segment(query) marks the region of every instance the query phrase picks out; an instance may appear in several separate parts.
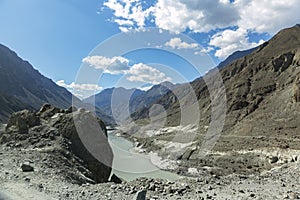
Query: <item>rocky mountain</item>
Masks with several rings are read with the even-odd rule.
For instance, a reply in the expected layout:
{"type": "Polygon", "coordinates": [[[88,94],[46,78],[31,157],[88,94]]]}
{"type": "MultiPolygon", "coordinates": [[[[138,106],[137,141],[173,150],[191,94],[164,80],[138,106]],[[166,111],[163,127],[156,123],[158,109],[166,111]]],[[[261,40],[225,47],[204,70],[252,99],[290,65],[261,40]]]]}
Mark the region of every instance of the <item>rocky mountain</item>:
{"type": "Polygon", "coordinates": [[[0,198],[7,199],[162,199],[170,200],[175,199],[300,199],[299,172],[300,138],[299,134],[300,106],[300,25],[282,30],[270,40],[245,56],[235,60],[223,67],[213,69],[204,76],[189,83],[178,85],[145,107],[132,114],[137,120],[135,124],[126,124],[126,129],[120,127],[115,133],[123,132],[125,136],[134,141],[134,152],[150,152],[151,162],[160,168],[181,175],[180,179],[174,181],[151,178],[140,178],[131,182],[106,183],[111,169],[92,158],[83,145],[84,140],[79,140],[82,131],[92,135],[87,141],[95,145],[91,152],[102,145],[106,148],[97,151],[102,161],[111,162],[111,151],[106,139],[104,124],[90,112],[83,109],[71,109],[63,110],[46,104],[39,112],[23,111],[13,114],[6,127],[0,125],[0,153],[1,157],[0,184],[0,198]],[[218,134],[217,129],[222,127],[222,132],[218,134]],[[217,82],[221,76],[222,82],[217,82]],[[94,129],[100,127],[100,132],[94,129]],[[223,128],[222,119],[225,119],[223,128]],[[166,116],[166,122],[162,117],[166,116]]]}
{"type": "Polygon", "coordinates": [[[238,59],[248,55],[257,49],[257,47],[250,49],[241,51],[237,51],[228,56],[227,58],[218,65],[218,68],[220,68],[224,67],[228,65],[232,62],[238,59]]]}
{"type": "Polygon", "coordinates": [[[1,105],[2,107],[6,107],[6,111],[4,113],[1,109],[1,116],[3,120],[7,120],[7,111],[10,115],[14,111],[26,108],[30,108],[39,109],[43,104],[47,102],[59,107],[65,108],[69,107],[72,103],[72,94],[65,89],[56,85],[53,81],[45,77],[32,67],[28,62],[23,60],[15,53],[6,47],[0,44],[0,91],[2,100],[7,99],[13,100],[13,106],[8,101],[5,105],[5,100],[1,105]]]}
{"type": "Polygon", "coordinates": [[[159,84],[155,85],[144,93],[132,99],[131,105],[132,107],[131,113],[148,106],[150,105],[157,100],[167,94],[171,91],[176,87],[178,86],[178,84],[176,85],[170,82],[166,81],[159,84]]]}
{"type": "Polygon", "coordinates": [[[35,109],[31,106],[27,104],[12,96],[7,95],[3,94],[0,94],[0,112],[1,110],[0,119],[0,124],[1,122],[3,123],[7,122],[7,120],[13,112],[24,109],[28,109],[32,110],[35,109]]]}
{"type": "MultiPolygon", "coordinates": [[[[260,116],[265,116],[268,114],[263,114],[267,108],[272,113],[278,113],[275,115],[291,115],[295,113],[294,109],[298,108],[297,99],[297,93],[298,77],[300,77],[299,59],[300,49],[300,28],[298,24],[296,26],[282,30],[269,41],[255,49],[248,50],[253,52],[241,58],[237,59],[220,69],[220,73],[222,77],[226,91],[227,105],[228,110],[225,131],[226,132],[239,122],[239,126],[247,119],[260,116]]],[[[209,92],[205,81],[216,71],[212,69],[205,77],[197,79],[190,83],[197,97],[202,113],[205,109],[205,121],[209,123],[210,113],[210,101],[209,92]]],[[[180,94],[184,92],[186,84],[175,88],[173,92],[166,95],[159,99],[155,103],[163,105],[171,113],[177,113],[175,119],[180,115],[180,108],[177,107],[178,101],[169,101],[175,98],[174,93],[180,94]]],[[[277,127],[279,123],[271,124],[277,127]]],[[[270,117],[265,119],[269,121],[270,117]]],[[[266,128],[264,125],[260,128],[266,128]]],[[[294,121],[290,117],[288,119],[294,121]]],[[[174,124],[176,120],[172,120],[174,124]]],[[[295,117],[298,118],[297,114],[295,117]]]]}
{"type": "Polygon", "coordinates": [[[133,98],[145,94],[145,92],[141,90],[137,89],[126,89],[122,87],[118,87],[120,88],[109,88],[104,90],[99,93],[84,100],[84,102],[88,103],[93,104],[101,108],[107,115],[112,116],[112,111],[113,113],[112,107],[121,108],[119,107],[126,106],[126,100],[127,102],[131,102],[133,98]]]}
{"type": "Polygon", "coordinates": [[[223,86],[217,80],[217,68],[210,71],[205,76],[195,80],[189,84],[184,84],[177,87],[171,92],[153,103],[163,105],[164,110],[160,109],[151,113],[157,113],[156,119],[159,125],[163,119],[159,116],[167,116],[166,121],[163,128],[156,128],[153,119],[148,126],[149,118],[148,114],[151,106],[133,114],[137,124],[145,124],[138,127],[134,126],[121,130],[126,133],[133,134],[147,151],[155,151],[164,158],[176,160],[184,160],[177,169],[179,174],[192,166],[200,170],[205,166],[213,166],[223,174],[238,172],[248,174],[260,172],[272,168],[267,159],[277,155],[274,149],[284,152],[278,162],[283,163],[286,158],[288,163],[296,155],[291,152],[299,150],[300,114],[300,25],[282,30],[267,42],[261,45],[251,53],[230,63],[219,69],[225,91],[217,90],[223,86]],[[179,144],[175,152],[171,147],[175,145],[173,141],[189,144],[186,148],[179,149],[179,144]],[[189,105],[198,105],[198,110],[189,109],[189,105]],[[267,153],[268,157],[264,159],[256,159],[267,153]],[[221,126],[222,131],[219,135],[216,130],[221,126]],[[199,155],[205,155],[209,152],[212,154],[204,158],[199,155]],[[195,103],[191,97],[193,92],[196,98],[195,103]],[[141,140],[137,132],[144,135],[141,140]],[[224,118],[224,126],[221,125],[224,118]],[[223,152],[222,156],[217,152],[223,152]],[[215,154],[220,155],[216,159],[215,154]]]}
{"type": "MultiPolygon", "coordinates": [[[[45,103],[49,103],[52,105],[62,108],[67,108],[71,106],[73,100],[76,106],[88,108],[92,106],[83,103],[64,88],[57,85],[50,79],[44,76],[34,69],[30,63],[21,59],[17,54],[6,47],[0,44],[0,121],[7,122],[9,116],[14,112],[24,109],[37,110],[45,103]]],[[[112,122],[111,118],[107,116],[98,108],[93,108],[98,116],[100,116],[108,125],[112,122]]]]}
{"type": "Polygon", "coordinates": [[[154,86],[147,91],[143,91],[138,89],[126,89],[121,87],[119,88],[109,88],[104,90],[99,93],[84,100],[84,102],[94,105],[102,109],[105,114],[118,121],[123,121],[129,117],[131,113],[133,113],[148,106],[153,102],[165,95],[177,86],[169,82],[164,82],[154,86]]]}

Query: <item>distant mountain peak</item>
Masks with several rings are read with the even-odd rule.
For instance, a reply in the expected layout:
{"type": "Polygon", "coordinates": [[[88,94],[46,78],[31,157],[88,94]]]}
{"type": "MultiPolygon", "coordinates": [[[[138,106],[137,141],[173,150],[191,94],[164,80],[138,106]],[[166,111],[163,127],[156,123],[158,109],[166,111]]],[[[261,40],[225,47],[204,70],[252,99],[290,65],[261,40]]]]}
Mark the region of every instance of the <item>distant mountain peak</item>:
{"type": "Polygon", "coordinates": [[[218,68],[221,68],[229,64],[238,59],[248,55],[255,51],[258,47],[256,47],[246,50],[239,50],[235,52],[230,55],[223,61],[218,65],[218,68]]]}
{"type": "Polygon", "coordinates": [[[295,24],[297,25],[293,26],[293,28],[300,28],[300,24],[295,24]]]}
{"type": "Polygon", "coordinates": [[[160,85],[167,87],[171,87],[169,86],[173,87],[175,84],[169,81],[165,81],[159,84],[160,85]]]}

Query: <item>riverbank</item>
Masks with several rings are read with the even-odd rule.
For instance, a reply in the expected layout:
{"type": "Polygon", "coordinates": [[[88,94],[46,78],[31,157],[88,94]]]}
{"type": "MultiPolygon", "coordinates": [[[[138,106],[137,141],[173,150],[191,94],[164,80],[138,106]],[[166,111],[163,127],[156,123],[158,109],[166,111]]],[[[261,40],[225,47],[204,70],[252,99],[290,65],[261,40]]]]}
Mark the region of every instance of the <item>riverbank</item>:
{"type": "MultiPolygon", "coordinates": [[[[5,143],[0,146],[0,191],[14,200],[23,199],[59,199],[63,200],[76,199],[88,200],[95,199],[105,200],[134,199],[141,189],[147,191],[147,199],[160,199],[164,200],[181,199],[183,200],[192,199],[295,199],[300,198],[300,188],[299,184],[300,180],[299,158],[294,156],[300,153],[296,150],[288,149],[278,150],[270,148],[264,151],[252,150],[251,153],[260,154],[261,158],[269,163],[270,168],[261,170],[255,173],[225,172],[223,168],[213,165],[220,163],[227,167],[231,164],[238,165],[223,158],[234,159],[240,162],[241,169],[251,171],[247,167],[245,159],[252,160],[249,156],[248,152],[236,152],[245,156],[237,157],[233,154],[217,154],[208,156],[207,160],[216,162],[202,166],[200,162],[199,167],[188,164],[196,161],[182,160],[177,163],[182,174],[189,174],[194,173],[194,179],[184,177],[174,181],[158,178],[138,178],[133,180],[125,181],[120,184],[116,184],[111,182],[98,184],[87,183],[79,184],[65,177],[72,177],[66,162],[54,163],[55,159],[50,156],[47,152],[55,152],[55,146],[30,147],[24,148],[15,143],[5,143]],[[21,166],[26,162],[30,167],[24,171],[21,166]],[[221,163],[220,158],[224,159],[221,163]]],[[[123,145],[122,149],[128,153],[133,147],[131,142],[122,140],[125,138],[115,136],[116,141],[123,145]]],[[[148,146],[137,141],[135,144],[140,150],[148,146]]],[[[152,140],[158,142],[158,138],[148,138],[148,141],[152,140]]],[[[128,167],[135,166],[134,163],[128,162],[128,167]]],[[[128,158],[119,153],[121,158],[128,158]]],[[[82,176],[86,182],[87,177],[82,176]]],[[[173,147],[168,144],[167,147],[173,147]]]]}
{"type": "Polygon", "coordinates": [[[165,180],[148,178],[140,178],[136,180],[122,183],[122,184],[107,183],[99,184],[88,184],[78,185],[65,180],[57,173],[60,169],[46,169],[42,161],[42,151],[25,151],[1,146],[0,151],[1,159],[0,164],[1,168],[0,173],[0,191],[4,191],[7,194],[13,194],[20,197],[13,199],[63,199],[81,199],[85,200],[96,199],[105,200],[109,199],[113,200],[118,199],[134,199],[138,191],[143,190],[147,190],[147,199],[164,199],[162,200],[180,199],[275,199],[293,198],[299,195],[300,188],[299,184],[300,180],[300,172],[299,165],[297,162],[284,164],[279,167],[262,173],[258,175],[251,175],[247,176],[243,175],[233,174],[226,176],[220,176],[212,175],[208,173],[198,177],[197,179],[181,179],[175,182],[165,180]],[[19,165],[25,160],[31,160],[31,165],[35,167],[33,172],[22,172],[19,165]]]}
{"type": "Polygon", "coordinates": [[[299,149],[300,140],[296,138],[285,137],[285,135],[274,137],[258,136],[222,135],[215,141],[215,145],[208,150],[204,148],[205,135],[197,133],[193,140],[182,142],[178,139],[178,135],[183,137],[193,134],[193,128],[189,127],[166,127],[159,129],[144,131],[140,133],[130,134],[130,129],[121,129],[118,134],[124,136],[137,144],[137,150],[152,155],[152,163],[160,168],[182,176],[192,176],[194,177],[203,176],[203,174],[208,173],[218,176],[225,176],[233,174],[250,175],[258,175],[266,171],[279,167],[284,164],[289,163],[298,162],[300,153],[300,147],[299,149]],[[205,157],[203,152],[206,152],[205,157]]]}
{"type": "Polygon", "coordinates": [[[166,171],[164,171],[156,166],[152,161],[152,156],[148,154],[143,153],[138,150],[133,142],[119,135],[119,136],[115,135],[113,130],[108,131],[108,137],[110,145],[112,148],[114,155],[112,170],[111,174],[116,174],[120,178],[126,181],[131,181],[141,177],[165,179],[170,181],[174,181],[180,179],[179,175],[166,171]]]}

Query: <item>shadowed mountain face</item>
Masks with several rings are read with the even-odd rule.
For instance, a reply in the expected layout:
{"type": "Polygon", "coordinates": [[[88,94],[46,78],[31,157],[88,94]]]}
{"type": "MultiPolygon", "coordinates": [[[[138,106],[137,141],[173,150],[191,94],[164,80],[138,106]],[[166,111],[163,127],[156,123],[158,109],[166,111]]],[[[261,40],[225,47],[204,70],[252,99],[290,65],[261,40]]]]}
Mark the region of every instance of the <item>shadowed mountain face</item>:
{"type": "MultiPolygon", "coordinates": [[[[64,88],[57,85],[50,79],[45,77],[32,67],[28,62],[21,59],[17,54],[6,47],[0,44],[0,122],[6,123],[10,115],[14,112],[25,109],[34,110],[39,109],[43,104],[48,103],[60,108],[69,108],[72,104],[72,99],[76,106],[89,109],[91,106],[83,103],[64,88]]],[[[98,108],[92,108],[95,112],[106,124],[110,124],[113,121],[98,108]]]]}
{"type": "Polygon", "coordinates": [[[12,96],[9,96],[4,94],[0,94],[0,123],[5,123],[12,113],[19,110],[26,109],[32,110],[34,109],[33,107],[29,105],[24,103],[18,99],[12,96]]]}
{"type": "Polygon", "coordinates": [[[146,94],[145,93],[145,92],[141,90],[137,89],[126,89],[121,87],[119,88],[109,88],[102,91],[94,96],[92,96],[84,100],[84,102],[92,104],[94,104],[99,107],[107,114],[111,116],[112,116],[112,111],[113,113],[112,107],[121,108],[119,107],[124,107],[129,106],[125,104],[127,104],[134,98],[140,95],[146,94]]]}
{"type": "Polygon", "coordinates": [[[111,117],[120,122],[128,118],[130,115],[132,113],[142,109],[150,105],[157,100],[165,95],[177,86],[169,82],[164,82],[154,86],[150,89],[148,91],[144,91],[137,89],[113,88],[106,89],[95,95],[88,98],[83,101],[85,102],[94,105],[102,109],[105,113],[107,115],[111,117]]]}
{"type": "MultiPolygon", "coordinates": [[[[297,25],[291,28],[285,29],[274,36],[271,40],[260,46],[251,53],[239,59],[233,61],[224,67],[219,69],[223,80],[226,91],[227,105],[227,111],[225,125],[223,130],[223,134],[229,133],[243,135],[265,135],[282,136],[282,134],[297,135],[300,130],[299,122],[300,118],[300,80],[300,26],[297,25]]],[[[210,126],[211,116],[211,104],[210,93],[204,80],[208,80],[215,70],[211,70],[204,78],[200,78],[190,83],[194,90],[198,99],[200,111],[200,132],[204,134],[206,129],[204,127],[210,126]]],[[[167,110],[168,115],[167,126],[173,126],[179,124],[181,109],[177,101],[173,101],[175,97],[174,92],[166,95],[159,99],[155,103],[163,105],[167,110]]],[[[140,120],[149,117],[144,115],[151,106],[141,111],[134,113],[135,118],[140,120]]],[[[184,92],[185,84],[174,89],[176,95],[184,92]]]]}
{"type": "Polygon", "coordinates": [[[140,95],[133,98],[131,103],[132,109],[131,108],[132,113],[145,107],[152,105],[152,103],[170,92],[176,87],[179,85],[174,85],[173,83],[169,82],[166,81],[157,85],[155,85],[150,89],[143,94],[140,95]]]}
{"type": "Polygon", "coordinates": [[[56,85],[53,81],[45,77],[32,67],[28,62],[23,60],[15,53],[6,47],[0,44],[0,98],[2,108],[0,114],[2,120],[6,121],[8,116],[13,112],[23,109],[37,109],[45,103],[50,103],[56,106],[63,108],[69,107],[72,103],[72,94],[65,89],[56,85]]]}
{"type": "Polygon", "coordinates": [[[233,53],[229,56],[223,61],[218,65],[218,68],[220,68],[224,67],[228,65],[232,62],[238,59],[248,55],[257,49],[257,47],[247,50],[241,51],[237,51],[233,53]]]}

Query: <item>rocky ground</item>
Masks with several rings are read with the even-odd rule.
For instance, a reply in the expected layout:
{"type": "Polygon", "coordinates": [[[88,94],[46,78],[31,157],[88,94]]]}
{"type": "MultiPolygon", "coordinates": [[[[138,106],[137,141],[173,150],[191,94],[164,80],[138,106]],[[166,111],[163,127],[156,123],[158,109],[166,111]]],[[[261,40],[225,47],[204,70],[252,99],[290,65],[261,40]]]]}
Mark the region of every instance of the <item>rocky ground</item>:
{"type": "Polygon", "coordinates": [[[147,130],[145,135],[138,134],[130,135],[126,134],[123,129],[119,129],[116,134],[121,135],[135,142],[135,151],[148,153],[154,155],[152,161],[161,168],[172,171],[181,175],[202,175],[201,172],[204,171],[220,176],[229,175],[235,173],[246,175],[256,174],[257,175],[264,171],[277,167],[290,162],[297,162],[300,152],[299,146],[300,142],[299,136],[290,137],[283,134],[274,136],[269,135],[265,136],[221,135],[216,139],[215,143],[211,143],[211,147],[204,156],[205,149],[204,142],[205,135],[197,134],[194,136],[193,140],[184,142],[177,135],[186,135],[187,138],[195,130],[190,127],[185,127],[179,126],[177,127],[166,127],[154,130],[147,130]]]}
{"type": "MultiPolygon", "coordinates": [[[[85,130],[95,132],[92,125],[86,126],[90,122],[96,119],[96,124],[101,126],[106,135],[105,127],[102,122],[87,111],[74,109],[62,110],[46,104],[38,113],[23,111],[13,114],[6,126],[0,125],[0,199],[26,199],[104,199],[125,199],[136,199],[140,200],[149,199],[293,199],[300,198],[300,177],[298,138],[285,138],[271,137],[267,138],[259,136],[252,137],[222,136],[218,141],[212,151],[205,157],[199,159],[199,149],[200,143],[193,142],[181,143],[171,140],[176,131],[194,130],[190,127],[176,127],[150,131],[146,138],[131,138],[136,144],[135,150],[152,154],[153,162],[162,168],[181,175],[180,179],[174,182],[165,180],[146,178],[140,178],[133,181],[118,183],[109,181],[110,168],[92,158],[80,141],[77,130],[72,119],[76,119],[83,123],[85,130]]],[[[108,157],[111,162],[113,156],[109,146],[103,150],[108,157]]],[[[108,145],[107,139],[102,138],[103,146],[108,145]]],[[[196,141],[200,141],[201,135],[198,135],[196,141]]]]}
{"type": "MultiPolygon", "coordinates": [[[[183,163],[194,163],[178,159],[177,163],[180,167],[173,171],[190,177],[184,177],[174,182],[165,180],[142,178],[129,182],[125,182],[118,184],[111,182],[95,184],[86,177],[78,181],[77,174],[68,165],[73,164],[66,161],[58,162],[57,158],[53,158],[49,152],[50,149],[54,150],[57,146],[51,143],[51,145],[33,145],[25,146],[21,144],[9,142],[3,143],[0,147],[0,199],[102,199],[123,200],[134,199],[145,199],[141,197],[142,191],[146,191],[146,199],[261,199],[296,199],[300,198],[300,175],[300,169],[297,157],[298,151],[287,148],[275,151],[270,148],[269,151],[259,151],[249,149],[249,152],[240,152],[224,154],[212,154],[208,156],[207,161],[213,162],[200,165],[200,167],[187,166],[183,163]],[[259,161],[253,156],[254,154],[260,155],[266,166],[265,168],[258,166],[263,162],[259,162],[256,170],[251,171],[252,168],[245,164],[259,161]],[[227,173],[223,166],[233,166],[228,160],[234,160],[243,170],[227,173]],[[213,166],[218,163],[220,166],[213,166]]],[[[60,156],[59,159],[67,159],[60,156]]]]}
{"type": "Polygon", "coordinates": [[[6,146],[2,145],[0,149],[1,160],[0,165],[1,169],[0,174],[0,190],[7,198],[3,199],[104,199],[125,199],[136,199],[137,193],[141,190],[147,190],[147,199],[296,199],[300,197],[300,188],[299,184],[300,180],[300,168],[297,162],[283,164],[268,171],[264,171],[258,175],[243,175],[233,174],[225,176],[212,175],[207,173],[197,178],[184,178],[174,182],[170,182],[166,180],[148,179],[141,178],[130,182],[125,182],[121,184],[109,183],[94,184],[86,183],[82,185],[70,182],[60,175],[58,168],[49,168],[47,161],[43,159],[45,155],[42,149],[25,149],[6,146]],[[21,166],[26,163],[33,168],[26,173],[21,166]]]}
{"type": "Polygon", "coordinates": [[[187,194],[180,198],[185,199],[191,198],[196,199],[286,199],[295,199],[300,198],[297,192],[299,188],[299,154],[300,156],[299,144],[300,140],[297,136],[289,137],[283,134],[276,137],[270,136],[261,136],[221,135],[212,149],[205,157],[201,157],[201,139],[205,136],[197,135],[193,142],[185,143],[180,143],[174,139],[178,132],[183,131],[187,136],[192,127],[164,127],[164,128],[148,131],[146,136],[141,137],[139,134],[129,135],[121,131],[115,133],[124,136],[135,142],[135,149],[139,152],[148,153],[153,156],[152,160],[154,164],[161,168],[181,175],[184,177],[194,177],[191,179],[184,179],[192,190],[187,190],[187,194]]]}

